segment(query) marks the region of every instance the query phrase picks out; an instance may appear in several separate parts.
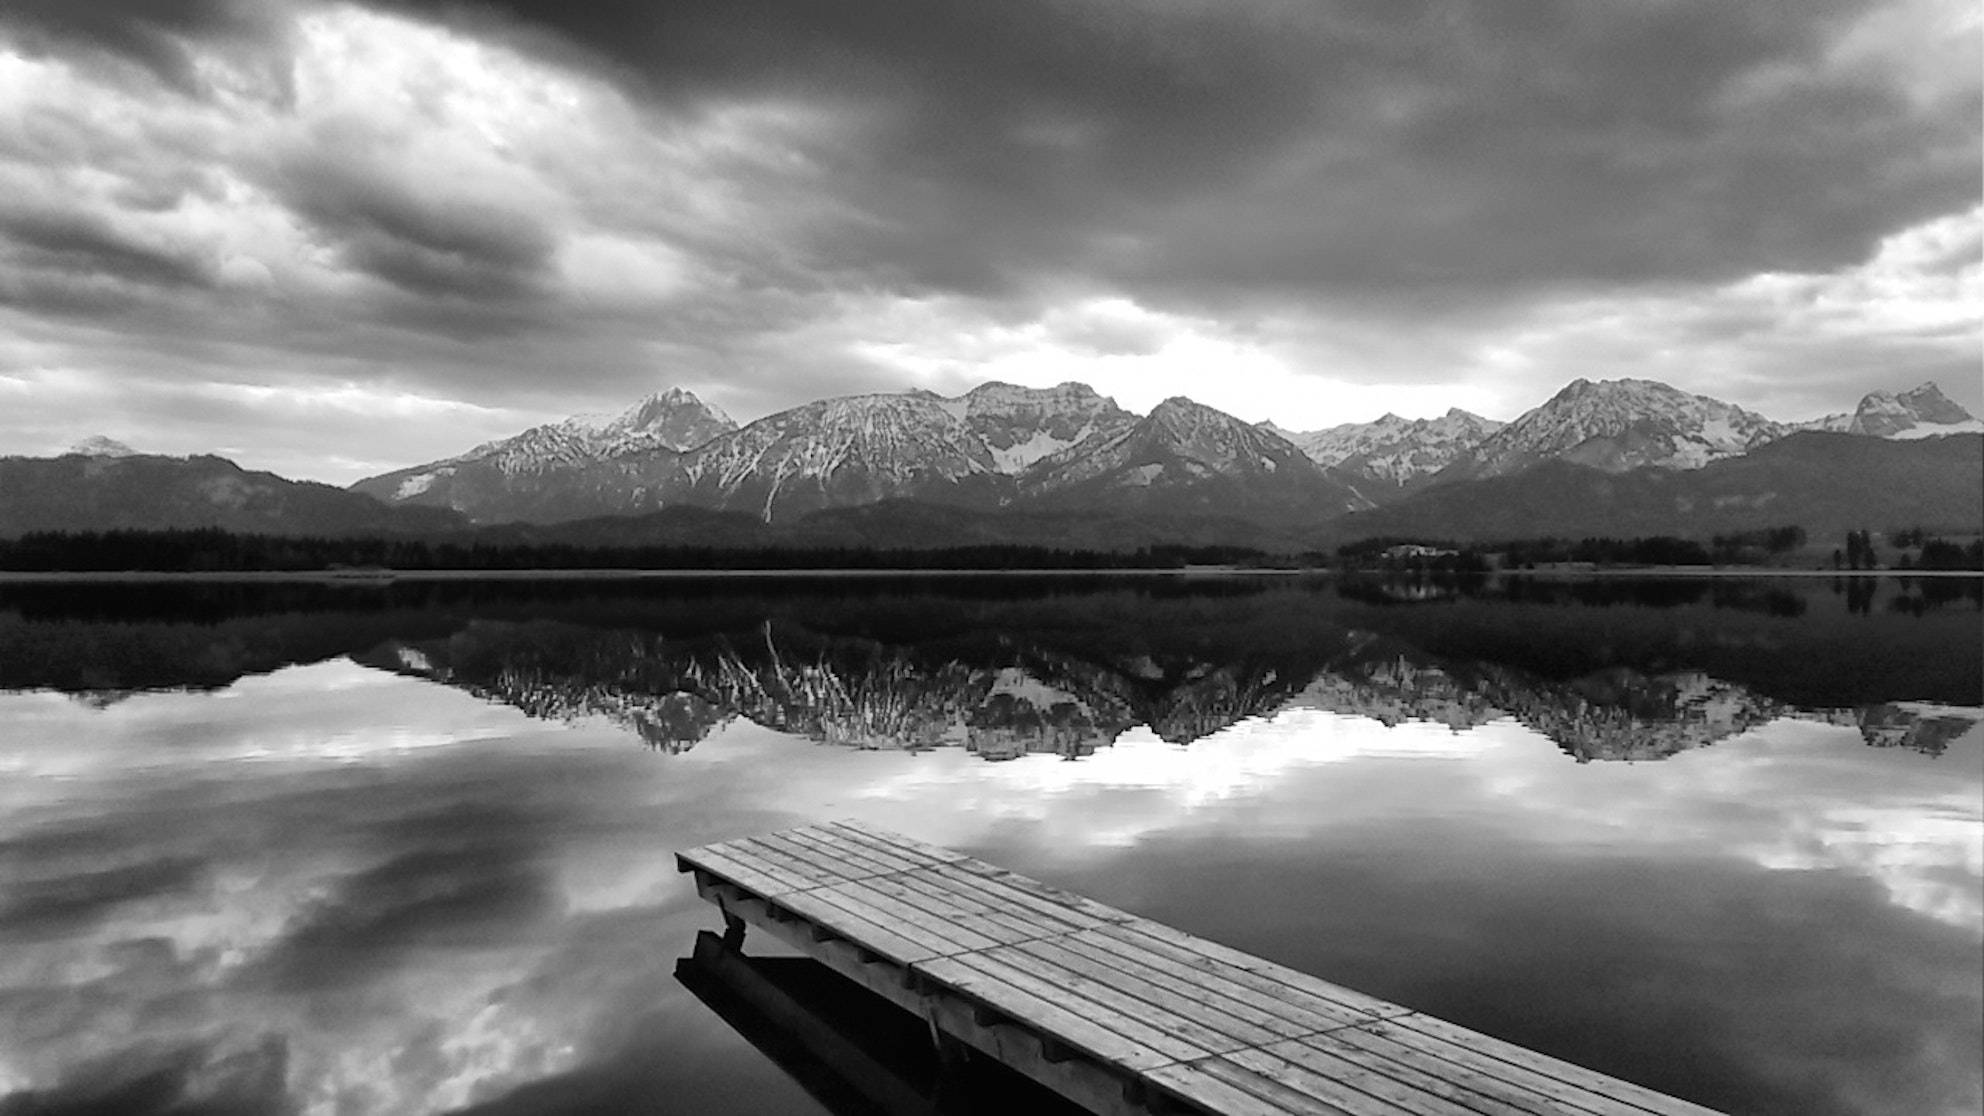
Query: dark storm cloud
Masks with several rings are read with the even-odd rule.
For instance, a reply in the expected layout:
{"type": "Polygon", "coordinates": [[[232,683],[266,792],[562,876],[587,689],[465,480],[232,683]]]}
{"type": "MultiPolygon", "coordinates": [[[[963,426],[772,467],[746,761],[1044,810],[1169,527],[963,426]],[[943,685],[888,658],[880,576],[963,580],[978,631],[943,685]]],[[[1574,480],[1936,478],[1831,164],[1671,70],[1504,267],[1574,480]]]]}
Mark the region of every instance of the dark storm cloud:
{"type": "Polygon", "coordinates": [[[575,410],[609,410],[665,384],[687,386],[745,419],[832,393],[1085,378],[1137,409],[1179,389],[1246,416],[1311,426],[1458,404],[1508,417],[1577,375],[1655,375],[1778,415],[1840,409],[1905,372],[1975,365],[1974,333],[1895,338],[1958,302],[1919,278],[1974,283],[1975,239],[1901,277],[1912,293],[1840,288],[1867,313],[1823,330],[1794,302],[1730,292],[1760,272],[1839,275],[1867,262],[1880,240],[1939,216],[1969,220],[1980,193],[1979,45],[1971,15],[1937,0],[1733,4],[1720,0],[1248,0],[1031,0],[582,2],[541,0],[30,0],[0,7],[0,50],[30,56],[0,76],[26,81],[15,112],[0,106],[0,192],[17,227],[0,228],[0,394],[0,449],[47,453],[87,433],[80,422],[172,452],[221,448],[254,464],[340,481],[442,455],[575,410]],[[1759,320],[1754,336],[1687,330],[1702,309],[1734,298],[1759,320]],[[1236,374],[1199,388],[1190,365],[1198,352],[1232,354],[1236,374]],[[168,408],[242,411],[227,428],[168,408]],[[1605,361],[1574,343],[1609,322],[1605,361]]]}
{"type": "Polygon", "coordinates": [[[272,183],[280,195],[329,242],[338,245],[346,264],[419,296],[456,296],[475,301],[501,301],[535,294],[555,245],[552,236],[528,216],[516,210],[439,192],[424,196],[391,170],[366,166],[360,141],[324,136],[324,141],[285,165],[272,183]]]}
{"type": "Polygon", "coordinates": [[[272,0],[117,0],[113,2],[78,2],[74,0],[10,0],[4,13],[24,30],[25,45],[32,50],[67,53],[82,52],[129,61],[149,71],[166,85],[182,93],[198,93],[204,88],[195,66],[195,45],[205,42],[265,43],[279,37],[287,6],[272,0]]]}
{"type": "MultiPolygon", "coordinates": [[[[1825,62],[1836,36],[1875,6],[1843,0],[1796,5],[1582,2],[1251,4],[1144,6],[1038,2],[816,5],[811,3],[565,4],[488,0],[486,24],[548,32],[672,109],[757,97],[800,97],[845,107],[865,123],[812,153],[832,169],[829,187],[871,218],[816,230],[810,246],[824,266],[861,269],[907,288],[1000,292],[1039,274],[1082,274],[1195,295],[1223,288],[1342,292],[1420,287],[1473,289],[1485,297],[1520,286],[1727,278],[1765,269],[1825,269],[1861,259],[1883,233],[1973,203],[1979,189],[1975,94],[1919,106],[1894,83],[1825,62]]],[[[392,6],[457,19],[468,6],[405,0],[392,6]]]]}
{"type": "Polygon", "coordinates": [[[116,231],[103,218],[87,213],[36,211],[0,211],[0,257],[15,267],[44,272],[66,273],[78,277],[114,278],[140,284],[177,287],[206,285],[210,280],[202,263],[189,255],[148,246],[116,231]]]}

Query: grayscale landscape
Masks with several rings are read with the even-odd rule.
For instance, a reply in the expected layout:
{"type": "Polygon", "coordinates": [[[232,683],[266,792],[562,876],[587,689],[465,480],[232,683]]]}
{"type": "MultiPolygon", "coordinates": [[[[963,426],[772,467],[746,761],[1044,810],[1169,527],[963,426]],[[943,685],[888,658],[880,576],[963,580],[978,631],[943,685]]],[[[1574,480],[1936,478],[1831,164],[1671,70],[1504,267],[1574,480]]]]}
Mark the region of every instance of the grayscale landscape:
{"type": "Polygon", "coordinates": [[[17,0],[0,6],[0,1116],[1000,1112],[1924,1116],[1984,1114],[1984,53],[1984,14],[1957,0],[1363,3],[1268,0],[555,4],[524,0],[17,0]],[[877,871],[934,857],[1018,905],[892,876],[823,915],[831,853],[877,871]],[[1320,982],[1375,1014],[1326,1027],[1286,981],[1320,982]],[[1032,917],[1073,935],[1020,941],[1046,968],[984,983],[1032,917]],[[1081,934],[1137,925],[1148,955],[1081,934]]]}

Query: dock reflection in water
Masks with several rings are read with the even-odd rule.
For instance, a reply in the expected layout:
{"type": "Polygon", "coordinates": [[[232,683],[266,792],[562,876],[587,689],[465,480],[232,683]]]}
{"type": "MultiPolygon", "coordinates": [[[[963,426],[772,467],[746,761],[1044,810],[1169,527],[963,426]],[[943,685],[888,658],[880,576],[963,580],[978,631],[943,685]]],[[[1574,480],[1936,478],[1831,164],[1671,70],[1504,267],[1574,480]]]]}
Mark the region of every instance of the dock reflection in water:
{"type": "Polygon", "coordinates": [[[837,1116],[1004,1116],[1015,1112],[1046,1116],[1082,1116],[1082,1109],[988,1059],[969,1057],[947,1063],[938,1056],[928,1025],[805,957],[749,957],[710,931],[701,931],[691,953],[676,962],[675,979],[837,1116]]]}

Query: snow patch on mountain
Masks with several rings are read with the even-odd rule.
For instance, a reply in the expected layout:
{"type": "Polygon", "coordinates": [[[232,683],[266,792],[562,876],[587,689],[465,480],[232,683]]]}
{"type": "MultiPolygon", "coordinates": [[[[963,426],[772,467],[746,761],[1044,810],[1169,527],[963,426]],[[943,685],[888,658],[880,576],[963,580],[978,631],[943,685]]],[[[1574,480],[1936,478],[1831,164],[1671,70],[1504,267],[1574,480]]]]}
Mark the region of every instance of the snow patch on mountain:
{"type": "Polygon", "coordinates": [[[1293,514],[1325,515],[1370,505],[1370,501],[1278,434],[1181,396],[1164,400],[1139,422],[1100,432],[1072,447],[1040,460],[1020,477],[1021,493],[1053,499],[1075,492],[1136,494],[1136,500],[1183,499],[1186,505],[1237,515],[1245,505],[1275,504],[1293,514]]]}
{"type": "Polygon", "coordinates": [[[1849,433],[1895,438],[1914,438],[1984,430],[1984,424],[1942,393],[1934,382],[1927,382],[1914,389],[1898,394],[1877,391],[1863,397],[1847,427],[1849,433]]]}
{"type": "Polygon", "coordinates": [[[404,501],[429,490],[437,479],[452,474],[454,470],[450,468],[443,468],[430,472],[420,473],[403,479],[394,493],[394,499],[404,501]]]}
{"type": "Polygon", "coordinates": [[[1069,382],[1045,389],[1029,389],[996,381],[981,385],[952,402],[963,404],[962,418],[987,445],[1000,472],[1015,475],[1043,459],[1078,444],[1100,432],[1128,428],[1137,418],[1085,384],[1069,382]]]}
{"type": "Polygon", "coordinates": [[[103,435],[97,434],[86,437],[73,444],[65,452],[72,455],[117,458],[138,456],[137,452],[126,444],[103,435]]]}
{"type": "Polygon", "coordinates": [[[1470,479],[1518,472],[1553,457],[1609,472],[1622,472],[1641,467],[1695,469],[1717,460],[1738,455],[1790,433],[1793,428],[1721,401],[1688,393],[1656,381],[1629,379],[1594,382],[1578,378],[1545,402],[1488,436],[1444,471],[1441,479],[1470,479]]]}

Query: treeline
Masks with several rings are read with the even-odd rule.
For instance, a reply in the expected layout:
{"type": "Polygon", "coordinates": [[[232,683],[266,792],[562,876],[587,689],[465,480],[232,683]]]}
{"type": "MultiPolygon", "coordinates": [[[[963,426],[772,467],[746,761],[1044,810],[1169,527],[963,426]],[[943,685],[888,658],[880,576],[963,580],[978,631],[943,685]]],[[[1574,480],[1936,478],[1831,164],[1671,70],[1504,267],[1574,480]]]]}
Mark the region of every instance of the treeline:
{"type": "Polygon", "coordinates": [[[1591,537],[1575,540],[1548,538],[1510,541],[1496,548],[1504,557],[1505,565],[1519,568],[1537,565],[1572,563],[1667,566],[1710,565],[1717,561],[1711,547],[1697,540],[1668,536],[1627,538],[1591,537]]]}
{"type": "Polygon", "coordinates": [[[1805,546],[1808,540],[1804,528],[1793,525],[1711,537],[1707,542],[1674,536],[1557,538],[1545,537],[1470,544],[1401,537],[1382,537],[1363,540],[1338,548],[1338,557],[1347,565],[1366,568],[1460,572],[1564,564],[1674,566],[1703,565],[1764,565],[1805,546]]]}
{"type": "Polygon", "coordinates": [[[1001,544],[922,549],[824,547],[802,548],[730,548],[687,546],[581,546],[562,544],[500,544],[409,539],[301,537],[242,534],[207,528],[175,530],[118,530],[99,532],[36,532],[0,542],[0,570],[23,572],[248,572],[633,569],[654,570],[809,569],[1172,569],[1198,565],[1265,566],[1276,560],[1261,550],[1235,546],[1158,545],[1127,552],[1102,552],[1001,544]]]}
{"type": "MultiPolygon", "coordinates": [[[[1889,531],[1887,542],[1900,551],[1893,564],[1894,569],[1937,570],[1984,570],[1984,538],[1972,539],[1967,545],[1931,535],[1922,526],[1889,531]]],[[[1834,550],[1834,568],[1873,569],[1882,565],[1872,534],[1864,529],[1847,533],[1845,548],[1834,550]]]]}

